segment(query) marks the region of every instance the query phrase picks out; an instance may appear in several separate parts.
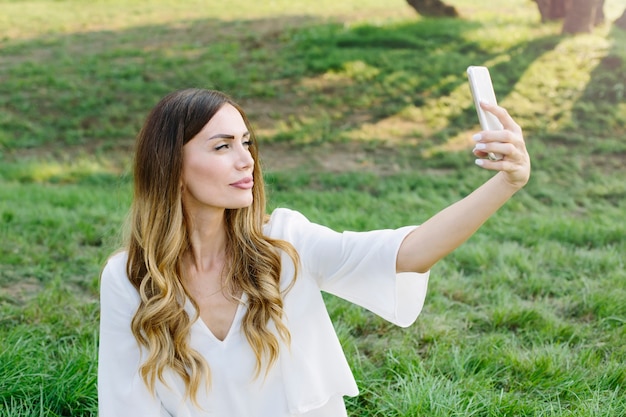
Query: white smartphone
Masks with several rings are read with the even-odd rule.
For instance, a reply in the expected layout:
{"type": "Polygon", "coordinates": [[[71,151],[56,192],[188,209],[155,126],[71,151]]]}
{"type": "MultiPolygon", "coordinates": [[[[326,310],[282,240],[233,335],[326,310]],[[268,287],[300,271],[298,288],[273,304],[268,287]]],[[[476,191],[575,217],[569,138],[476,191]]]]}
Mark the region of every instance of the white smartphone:
{"type": "MultiPolygon", "coordinates": [[[[483,66],[469,66],[467,69],[467,74],[472,95],[480,124],[483,130],[502,130],[503,126],[497,118],[492,114],[483,110],[480,106],[480,102],[485,102],[489,104],[497,105],[496,98],[488,68],[483,66]]],[[[488,155],[490,160],[501,160],[503,155],[491,152],[488,155]]]]}

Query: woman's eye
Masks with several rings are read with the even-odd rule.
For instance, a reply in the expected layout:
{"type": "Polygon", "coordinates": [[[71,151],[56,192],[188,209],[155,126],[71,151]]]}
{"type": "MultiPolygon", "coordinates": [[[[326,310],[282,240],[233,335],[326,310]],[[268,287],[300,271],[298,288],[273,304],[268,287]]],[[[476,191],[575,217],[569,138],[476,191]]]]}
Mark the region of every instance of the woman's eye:
{"type": "Polygon", "coordinates": [[[243,142],[243,145],[248,148],[253,145],[253,141],[251,140],[247,140],[243,142]]]}
{"type": "Polygon", "coordinates": [[[215,146],[215,150],[229,149],[228,148],[229,144],[224,144],[220,145],[216,147],[215,146]]]}

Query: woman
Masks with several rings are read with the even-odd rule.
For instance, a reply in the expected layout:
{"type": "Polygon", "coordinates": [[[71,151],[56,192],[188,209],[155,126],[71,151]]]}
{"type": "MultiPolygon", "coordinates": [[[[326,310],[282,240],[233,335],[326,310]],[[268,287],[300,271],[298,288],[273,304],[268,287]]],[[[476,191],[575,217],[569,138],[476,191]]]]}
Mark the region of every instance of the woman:
{"type": "Polygon", "coordinates": [[[338,233],[312,223],[295,211],[278,209],[266,216],[264,187],[253,133],[242,109],[228,97],[217,91],[190,89],[169,94],[150,113],[138,137],[134,170],[134,196],[130,220],[130,238],[125,250],[112,256],[102,272],[98,387],[100,416],[305,416],[346,416],[343,395],[358,395],[357,387],[325,309],[320,291],[332,293],[360,305],[400,326],[410,326],[422,309],[430,267],[472,235],[487,218],[528,181],[530,165],[521,130],[502,107],[482,106],[499,118],[506,130],[476,134],[475,154],[481,167],[499,172],[469,196],[438,213],[418,228],[338,233]],[[489,151],[505,155],[502,161],[483,160],[489,151]]]}

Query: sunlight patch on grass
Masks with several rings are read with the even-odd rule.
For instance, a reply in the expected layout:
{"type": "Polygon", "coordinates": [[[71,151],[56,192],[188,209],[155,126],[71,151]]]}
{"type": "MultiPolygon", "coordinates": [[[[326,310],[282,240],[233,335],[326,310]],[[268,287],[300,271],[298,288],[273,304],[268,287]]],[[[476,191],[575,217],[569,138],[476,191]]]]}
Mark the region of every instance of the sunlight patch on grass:
{"type": "Polygon", "coordinates": [[[566,128],[572,120],[572,111],[574,106],[581,97],[591,78],[591,74],[601,60],[608,52],[609,42],[603,38],[591,35],[587,37],[569,38],[564,39],[552,50],[546,52],[530,64],[509,95],[502,100],[502,105],[514,108],[521,124],[528,128],[543,131],[557,131],[566,128]]]}
{"type": "Polygon", "coordinates": [[[368,81],[374,78],[382,72],[377,68],[373,66],[369,65],[365,62],[361,60],[357,60],[355,61],[349,61],[343,64],[343,68],[336,73],[341,74],[345,74],[345,76],[349,78],[359,82],[368,81]]]}
{"type": "MultiPolygon", "coordinates": [[[[473,104],[464,73],[453,76],[447,76],[448,80],[441,80],[440,84],[459,84],[448,95],[434,96],[419,106],[409,105],[392,115],[373,122],[363,123],[357,128],[350,130],[347,134],[348,138],[362,141],[373,140],[382,140],[389,143],[417,144],[434,134],[445,130],[459,117],[466,113],[471,106],[473,112],[473,104]]],[[[448,151],[465,149],[470,146],[468,129],[449,135],[444,144],[436,144],[425,151],[425,155],[430,155],[434,152],[448,151]]],[[[478,129],[477,117],[466,127],[478,129]]]]}
{"type": "Polygon", "coordinates": [[[396,144],[415,145],[425,136],[429,134],[428,130],[424,129],[425,121],[419,107],[410,106],[393,115],[374,122],[366,122],[362,123],[356,128],[346,132],[346,137],[350,139],[364,142],[371,141],[378,141],[390,144],[396,144]]]}
{"type": "Polygon", "coordinates": [[[109,179],[116,181],[122,173],[118,165],[106,160],[98,160],[94,158],[83,157],[75,159],[71,161],[47,160],[33,160],[29,162],[22,162],[18,164],[5,164],[0,170],[1,177],[8,181],[29,182],[42,183],[46,182],[51,183],[72,183],[93,181],[97,182],[109,179]]]}
{"type": "Polygon", "coordinates": [[[322,74],[310,77],[303,77],[299,82],[299,86],[304,89],[331,92],[338,89],[341,89],[354,84],[354,80],[348,76],[345,72],[333,71],[329,71],[322,74]]]}
{"type": "Polygon", "coordinates": [[[77,0],[68,0],[61,2],[38,0],[31,1],[2,2],[3,13],[0,17],[0,30],[3,34],[4,40],[27,40],[36,38],[44,34],[74,34],[103,31],[117,31],[147,25],[178,25],[182,22],[206,19],[216,19],[226,23],[242,19],[255,20],[270,19],[289,16],[308,16],[322,18],[340,18],[355,21],[374,18],[379,21],[385,21],[418,16],[403,2],[398,2],[395,8],[376,0],[366,0],[358,3],[323,0],[314,2],[302,1],[275,0],[270,2],[261,2],[250,0],[238,1],[236,8],[230,3],[213,2],[209,4],[200,0],[191,0],[183,2],[172,0],[141,0],[137,1],[111,0],[104,2],[88,2],[77,0]]]}

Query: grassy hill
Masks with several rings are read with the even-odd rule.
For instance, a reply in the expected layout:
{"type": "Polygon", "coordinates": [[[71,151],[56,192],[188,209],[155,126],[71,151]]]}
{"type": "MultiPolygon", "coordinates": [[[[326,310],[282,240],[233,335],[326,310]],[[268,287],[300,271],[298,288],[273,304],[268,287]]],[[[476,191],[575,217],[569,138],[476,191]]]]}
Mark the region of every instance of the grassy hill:
{"type": "MultiPolygon", "coordinates": [[[[363,230],[417,224],[467,194],[491,175],[473,166],[471,135],[479,129],[464,71],[468,65],[489,65],[498,98],[524,129],[533,164],[532,180],[467,243],[433,268],[425,309],[415,325],[401,330],[358,308],[328,296],[328,305],[362,393],[347,403],[353,416],[626,416],[626,274],[624,267],[626,248],[626,33],[607,23],[588,35],[561,36],[559,23],[541,24],[535,4],[527,0],[451,1],[461,13],[461,18],[433,20],[419,17],[402,1],[243,1],[213,5],[197,0],[20,1],[0,0],[0,416],[96,416],[96,383],[99,271],[107,256],[119,246],[130,197],[129,167],[134,137],[149,109],[166,93],[185,86],[222,89],[240,101],[257,130],[270,194],[270,207],[287,206],[337,230],[363,230]]],[[[608,21],[622,14],[626,0],[606,0],[608,21]]]]}

